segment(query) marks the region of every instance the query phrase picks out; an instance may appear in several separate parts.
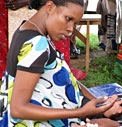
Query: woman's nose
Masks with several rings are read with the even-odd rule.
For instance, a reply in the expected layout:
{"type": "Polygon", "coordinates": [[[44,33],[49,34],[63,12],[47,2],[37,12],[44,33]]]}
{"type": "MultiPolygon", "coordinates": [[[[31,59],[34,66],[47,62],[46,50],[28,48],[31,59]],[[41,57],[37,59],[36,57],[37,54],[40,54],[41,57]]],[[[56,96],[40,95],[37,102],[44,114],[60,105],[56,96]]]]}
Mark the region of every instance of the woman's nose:
{"type": "Polygon", "coordinates": [[[69,32],[73,32],[74,24],[69,24],[67,28],[67,29],[69,32]]]}

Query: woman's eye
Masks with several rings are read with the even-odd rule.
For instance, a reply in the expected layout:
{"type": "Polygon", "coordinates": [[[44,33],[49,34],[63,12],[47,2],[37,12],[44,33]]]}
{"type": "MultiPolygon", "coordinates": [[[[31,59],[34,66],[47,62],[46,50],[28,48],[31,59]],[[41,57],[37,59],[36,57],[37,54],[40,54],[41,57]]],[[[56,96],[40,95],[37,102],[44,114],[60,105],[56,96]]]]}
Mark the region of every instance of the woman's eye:
{"type": "Polygon", "coordinates": [[[66,17],[66,21],[71,21],[72,19],[73,18],[66,17]]]}

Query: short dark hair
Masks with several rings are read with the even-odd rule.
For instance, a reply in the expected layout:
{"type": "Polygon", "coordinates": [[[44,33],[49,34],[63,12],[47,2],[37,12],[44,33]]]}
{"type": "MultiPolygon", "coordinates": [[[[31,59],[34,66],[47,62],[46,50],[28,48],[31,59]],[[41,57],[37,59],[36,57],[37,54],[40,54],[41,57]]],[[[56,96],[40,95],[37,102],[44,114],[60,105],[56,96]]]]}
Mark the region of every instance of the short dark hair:
{"type": "Polygon", "coordinates": [[[51,1],[57,6],[64,6],[68,3],[70,2],[73,3],[78,4],[82,6],[84,6],[84,0],[30,0],[31,2],[31,7],[34,9],[38,10],[43,6],[45,5],[47,1],[51,1]]]}

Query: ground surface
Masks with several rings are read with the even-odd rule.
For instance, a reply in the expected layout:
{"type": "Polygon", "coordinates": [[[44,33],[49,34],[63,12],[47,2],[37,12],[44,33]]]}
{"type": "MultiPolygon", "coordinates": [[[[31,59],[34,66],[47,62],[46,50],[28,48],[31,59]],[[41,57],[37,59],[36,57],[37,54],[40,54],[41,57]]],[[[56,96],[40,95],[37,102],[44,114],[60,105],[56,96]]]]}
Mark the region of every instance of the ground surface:
{"type": "MultiPolygon", "coordinates": [[[[82,67],[80,66],[85,67],[85,53],[83,53],[77,57],[79,58],[77,59],[70,59],[70,64],[72,69],[73,68],[80,69],[82,67]]],[[[90,52],[90,61],[95,58],[97,57],[101,57],[106,55],[106,53],[105,52],[101,50],[96,50],[98,51],[94,51],[90,52]]],[[[90,66],[92,66],[91,63],[90,66]]]]}

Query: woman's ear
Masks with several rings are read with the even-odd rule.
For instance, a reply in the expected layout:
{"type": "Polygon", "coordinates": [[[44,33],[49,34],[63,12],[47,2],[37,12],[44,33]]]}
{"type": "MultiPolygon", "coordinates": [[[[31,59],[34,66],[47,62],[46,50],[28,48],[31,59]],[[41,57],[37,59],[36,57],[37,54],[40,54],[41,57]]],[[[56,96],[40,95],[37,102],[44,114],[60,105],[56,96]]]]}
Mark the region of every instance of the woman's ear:
{"type": "Polygon", "coordinates": [[[48,1],[46,4],[46,9],[49,14],[52,10],[55,10],[53,9],[57,7],[56,6],[52,1],[48,1]]]}

